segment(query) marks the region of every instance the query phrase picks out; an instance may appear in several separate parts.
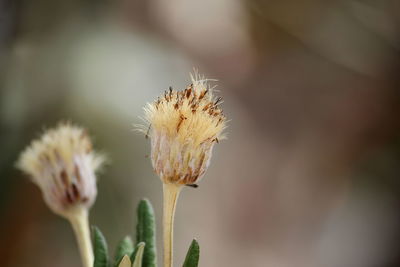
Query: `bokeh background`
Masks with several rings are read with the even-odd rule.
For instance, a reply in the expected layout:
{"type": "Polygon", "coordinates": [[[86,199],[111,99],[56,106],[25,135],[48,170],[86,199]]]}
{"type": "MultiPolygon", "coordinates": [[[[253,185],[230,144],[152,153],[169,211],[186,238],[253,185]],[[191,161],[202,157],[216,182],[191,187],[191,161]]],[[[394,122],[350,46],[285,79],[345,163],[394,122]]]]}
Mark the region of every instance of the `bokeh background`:
{"type": "MultiPolygon", "coordinates": [[[[201,245],[201,267],[400,267],[400,137],[400,34],[400,2],[396,0],[202,0],[116,0],[69,0],[0,0],[0,267],[60,267],[81,266],[72,230],[67,222],[51,213],[42,200],[40,190],[13,166],[20,151],[45,128],[53,126],[60,120],[66,119],[88,128],[95,141],[95,147],[108,155],[111,161],[99,178],[99,195],[91,213],[91,223],[101,227],[112,247],[127,234],[134,234],[135,207],[139,199],[146,196],[153,202],[159,224],[161,217],[161,183],[152,170],[148,156],[150,144],[142,135],[133,131],[133,124],[139,123],[143,105],[169,87],[184,88],[189,82],[189,74],[194,67],[210,78],[218,79],[219,94],[224,98],[223,108],[229,120],[228,139],[217,145],[210,168],[198,189],[185,188],[178,204],[175,235],[176,265],[181,263],[192,238],[196,237],[201,245]]],[[[161,224],[158,228],[159,249],[161,253],[161,224]]]]}

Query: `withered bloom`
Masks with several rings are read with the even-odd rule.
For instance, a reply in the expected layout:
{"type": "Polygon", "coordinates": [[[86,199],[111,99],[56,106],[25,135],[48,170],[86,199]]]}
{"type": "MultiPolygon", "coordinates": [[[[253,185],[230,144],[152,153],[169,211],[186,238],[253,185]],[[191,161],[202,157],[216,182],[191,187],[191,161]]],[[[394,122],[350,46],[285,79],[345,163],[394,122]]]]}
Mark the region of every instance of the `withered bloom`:
{"type": "Polygon", "coordinates": [[[23,151],[17,163],[17,167],[29,175],[34,183],[40,187],[45,201],[52,211],[66,218],[71,222],[77,237],[83,260],[84,266],[88,267],[93,264],[93,254],[91,245],[88,221],[88,211],[93,204],[96,198],[97,192],[95,171],[102,165],[104,158],[94,152],[93,153],[91,140],[85,130],[67,123],[61,123],[56,128],[48,130],[37,140],[33,141],[30,146],[23,151]]]}
{"type": "Polygon", "coordinates": [[[206,79],[192,76],[192,82],[186,89],[179,91],[174,90],[171,88],[165,92],[157,101],[148,104],[145,108],[145,118],[149,125],[149,129],[145,130],[151,140],[151,158],[154,169],[164,183],[171,183],[185,185],[196,184],[204,174],[208,167],[214,144],[223,138],[222,132],[226,125],[226,119],[219,105],[221,104],[221,98],[215,98],[212,91],[206,79]]]}
{"type": "Polygon", "coordinates": [[[20,156],[17,166],[31,177],[33,182],[39,186],[43,194],[45,202],[56,213],[65,216],[77,206],[91,207],[95,200],[97,192],[95,172],[103,162],[103,157],[97,154],[92,151],[92,144],[88,135],[84,129],[68,124],[60,124],[57,128],[46,131],[39,140],[35,140],[31,144],[20,156]]]}
{"type": "Polygon", "coordinates": [[[170,88],[159,98],[145,107],[145,119],[149,125],[142,129],[151,140],[151,158],[153,167],[163,182],[163,217],[164,251],[164,267],[173,267],[173,227],[175,210],[178,197],[183,185],[197,186],[196,184],[203,176],[209,165],[213,147],[215,143],[224,138],[222,133],[226,125],[226,119],[220,107],[221,99],[213,97],[213,89],[207,84],[208,80],[197,75],[192,77],[192,82],[185,90],[177,91],[170,88]]]}

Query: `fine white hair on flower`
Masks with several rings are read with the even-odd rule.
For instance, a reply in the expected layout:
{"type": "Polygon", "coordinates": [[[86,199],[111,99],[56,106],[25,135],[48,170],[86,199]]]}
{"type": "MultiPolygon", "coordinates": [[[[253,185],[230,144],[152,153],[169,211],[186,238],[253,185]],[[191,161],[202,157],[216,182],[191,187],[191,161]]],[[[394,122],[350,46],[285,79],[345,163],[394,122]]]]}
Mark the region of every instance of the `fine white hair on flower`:
{"type": "Polygon", "coordinates": [[[198,181],[202,177],[208,166],[214,144],[224,138],[223,131],[226,127],[226,119],[220,107],[223,98],[218,97],[214,97],[213,92],[214,87],[209,86],[209,80],[195,72],[191,77],[192,82],[183,90],[178,91],[170,88],[160,97],[156,101],[147,104],[144,109],[147,126],[141,127],[139,130],[145,133],[151,140],[152,147],[151,152],[152,163],[154,168],[164,182],[168,182],[182,184],[192,184],[198,181]]]}
{"type": "Polygon", "coordinates": [[[21,154],[16,166],[30,176],[33,182],[39,186],[43,194],[45,200],[49,207],[56,213],[67,216],[68,211],[78,205],[89,207],[94,203],[97,193],[95,172],[100,168],[104,161],[104,156],[93,152],[91,140],[85,129],[73,125],[69,123],[60,123],[56,128],[45,131],[39,139],[33,141],[21,154]]]}

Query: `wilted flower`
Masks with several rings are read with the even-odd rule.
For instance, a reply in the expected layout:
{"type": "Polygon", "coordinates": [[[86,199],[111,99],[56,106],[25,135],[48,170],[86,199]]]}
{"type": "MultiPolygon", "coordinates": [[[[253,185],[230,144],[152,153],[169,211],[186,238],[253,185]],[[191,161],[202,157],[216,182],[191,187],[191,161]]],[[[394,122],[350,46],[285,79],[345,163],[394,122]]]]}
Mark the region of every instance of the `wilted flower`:
{"type": "Polygon", "coordinates": [[[17,164],[18,168],[31,176],[33,182],[39,186],[43,194],[46,203],[53,211],[61,215],[66,216],[75,207],[81,205],[90,209],[95,200],[97,192],[95,172],[103,162],[103,157],[97,154],[92,151],[92,144],[88,135],[84,129],[65,123],[61,123],[57,128],[46,131],[39,140],[35,140],[31,144],[21,155],[17,164]]]}
{"type": "Polygon", "coordinates": [[[174,90],[170,87],[158,100],[145,106],[145,120],[150,124],[142,129],[151,140],[151,158],[153,167],[163,182],[163,198],[164,260],[164,267],[173,267],[173,226],[177,200],[183,185],[197,186],[196,184],[208,168],[214,144],[224,137],[222,133],[226,125],[226,119],[220,107],[221,98],[213,98],[213,89],[208,84],[208,80],[197,75],[192,78],[192,82],[186,89],[179,91],[174,90]]]}
{"type": "Polygon", "coordinates": [[[221,102],[221,98],[214,98],[213,93],[213,88],[209,87],[207,79],[201,78],[197,76],[192,78],[192,83],[186,89],[179,91],[174,90],[170,87],[157,101],[148,104],[145,109],[145,118],[149,125],[148,130],[143,129],[151,139],[151,158],[154,169],[164,183],[171,183],[185,185],[195,184],[204,174],[208,167],[214,144],[223,138],[222,132],[226,124],[226,119],[219,105],[221,102]]]}
{"type": "Polygon", "coordinates": [[[22,153],[17,163],[17,167],[26,173],[31,176],[33,182],[39,186],[42,192],[46,204],[56,213],[68,219],[71,223],[76,235],[81,253],[84,266],[89,267],[93,266],[93,253],[90,239],[90,235],[88,219],[88,211],[95,201],[97,193],[95,171],[102,165],[104,158],[92,151],[92,144],[88,135],[84,129],[74,126],[68,123],[61,123],[54,129],[48,130],[42,135],[40,139],[33,141],[29,147],[22,153]]]}

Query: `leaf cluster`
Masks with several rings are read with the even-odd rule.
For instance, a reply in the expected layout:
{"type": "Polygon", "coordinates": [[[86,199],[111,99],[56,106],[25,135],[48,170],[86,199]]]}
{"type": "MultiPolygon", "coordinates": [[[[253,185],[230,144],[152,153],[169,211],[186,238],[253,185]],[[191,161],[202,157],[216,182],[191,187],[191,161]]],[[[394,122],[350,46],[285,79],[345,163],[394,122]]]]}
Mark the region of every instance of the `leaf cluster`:
{"type": "MultiPolygon", "coordinates": [[[[93,267],[157,267],[157,261],[155,221],[155,217],[153,208],[149,200],[144,199],[139,202],[137,209],[137,220],[135,244],[130,236],[127,236],[118,243],[113,259],[110,259],[107,242],[103,234],[98,228],[94,226],[92,236],[93,234],[94,263],[93,267]]],[[[190,246],[183,264],[183,267],[198,267],[200,249],[197,241],[193,240],[190,246]]]]}

